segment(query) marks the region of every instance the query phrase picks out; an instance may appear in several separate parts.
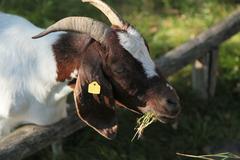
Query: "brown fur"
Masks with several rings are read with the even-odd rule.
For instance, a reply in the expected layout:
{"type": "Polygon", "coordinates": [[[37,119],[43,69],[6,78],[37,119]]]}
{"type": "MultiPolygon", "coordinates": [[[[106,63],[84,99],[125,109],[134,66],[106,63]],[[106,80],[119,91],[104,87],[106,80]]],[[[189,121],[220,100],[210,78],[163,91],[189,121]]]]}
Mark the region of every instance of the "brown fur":
{"type": "Polygon", "coordinates": [[[54,51],[57,63],[58,74],[57,81],[59,81],[63,82],[72,78],[70,76],[74,70],[79,68],[80,64],[81,58],[85,52],[85,51],[90,45],[94,46],[99,44],[90,37],[88,35],[82,34],[70,33],[66,33],[68,34],[63,34],[59,40],[53,46],[53,51],[54,51]]]}

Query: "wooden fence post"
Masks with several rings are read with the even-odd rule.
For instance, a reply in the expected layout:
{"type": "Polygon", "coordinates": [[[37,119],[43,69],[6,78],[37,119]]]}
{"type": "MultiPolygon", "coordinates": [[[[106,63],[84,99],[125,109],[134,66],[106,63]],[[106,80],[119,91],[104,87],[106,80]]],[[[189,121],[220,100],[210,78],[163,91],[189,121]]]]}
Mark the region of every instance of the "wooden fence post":
{"type": "Polygon", "coordinates": [[[192,83],[193,89],[197,91],[199,94],[201,98],[206,99],[210,97],[214,96],[215,92],[216,84],[217,71],[218,65],[218,47],[215,47],[211,49],[207,55],[195,61],[193,65],[192,74],[192,83]]]}

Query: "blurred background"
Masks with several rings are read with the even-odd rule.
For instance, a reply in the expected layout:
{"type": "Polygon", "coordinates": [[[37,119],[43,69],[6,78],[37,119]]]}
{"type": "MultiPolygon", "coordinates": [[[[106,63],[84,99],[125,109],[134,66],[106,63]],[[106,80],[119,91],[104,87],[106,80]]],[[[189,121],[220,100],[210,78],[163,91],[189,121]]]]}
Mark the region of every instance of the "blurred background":
{"type": "MultiPolygon", "coordinates": [[[[77,132],[71,136],[63,140],[65,156],[61,158],[68,160],[145,160],[163,160],[186,159],[176,156],[176,152],[196,154],[202,154],[206,152],[207,148],[219,148],[223,145],[228,144],[232,144],[240,151],[240,35],[238,34],[221,45],[216,93],[215,97],[205,100],[201,99],[197,93],[192,90],[191,79],[191,64],[168,79],[178,91],[182,102],[183,110],[179,122],[178,129],[174,129],[169,125],[156,123],[147,128],[142,139],[131,142],[134,132],[137,115],[126,111],[119,111],[119,133],[116,139],[112,141],[106,140],[91,129],[87,127],[77,132]]],[[[146,39],[149,44],[152,58],[157,58],[168,51],[193,38],[210,27],[224,19],[240,6],[240,0],[131,0],[104,0],[119,12],[124,18],[138,29],[146,39]]],[[[25,17],[38,26],[45,27],[64,17],[71,16],[88,16],[109,23],[103,14],[90,5],[81,3],[81,0],[69,0],[65,1],[55,0],[0,0],[0,11],[16,14],[25,17]]],[[[50,146],[27,159],[44,160],[50,160],[52,157],[50,146]]]]}

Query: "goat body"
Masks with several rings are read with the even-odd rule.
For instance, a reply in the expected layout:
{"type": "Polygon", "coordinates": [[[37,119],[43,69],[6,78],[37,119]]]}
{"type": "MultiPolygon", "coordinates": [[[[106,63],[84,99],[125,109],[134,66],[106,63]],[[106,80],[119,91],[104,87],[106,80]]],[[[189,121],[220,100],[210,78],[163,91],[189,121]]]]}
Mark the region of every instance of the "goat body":
{"type": "Polygon", "coordinates": [[[21,124],[32,123],[40,125],[47,125],[58,121],[67,115],[66,112],[66,95],[70,93],[73,90],[64,82],[57,82],[57,65],[54,53],[53,52],[52,46],[59,38],[62,33],[58,32],[37,40],[33,40],[31,37],[42,31],[42,30],[23,18],[18,16],[0,13],[0,137],[10,132],[11,129],[21,124]]]}

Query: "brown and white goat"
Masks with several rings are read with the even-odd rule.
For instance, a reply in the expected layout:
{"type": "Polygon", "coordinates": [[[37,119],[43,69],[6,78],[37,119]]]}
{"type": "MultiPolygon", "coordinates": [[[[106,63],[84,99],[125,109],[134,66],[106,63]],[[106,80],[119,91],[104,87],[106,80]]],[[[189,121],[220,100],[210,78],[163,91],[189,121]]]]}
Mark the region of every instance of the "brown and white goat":
{"type": "Polygon", "coordinates": [[[150,57],[148,47],[143,38],[135,28],[126,22],[114,11],[106,4],[99,0],[82,0],[85,2],[89,2],[102,11],[108,18],[112,24],[111,28],[101,22],[85,17],[71,17],[65,18],[57,22],[43,31],[21,17],[0,13],[0,134],[4,135],[8,133],[16,126],[21,124],[32,123],[40,125],[46,125],[54,123],[65,117],[67,108],[66,97],[70,92],[74,92],[75,102],[79,117],[87,124],[106,138],[112,139],[117,132],[117,118],[115,112],[115,106],[123,107],[138,113],[154,112],[160,121],[165,122],[176,118],[180,110],[179,99],[174,89],[157,70],[154,63],[150,57]],[[100,85],[101,89],[99,94],[93,94],[88,92],[89,83],[96,82],[100,85]],[[37,35],[32,40],[31,35],[37,35]]]}

